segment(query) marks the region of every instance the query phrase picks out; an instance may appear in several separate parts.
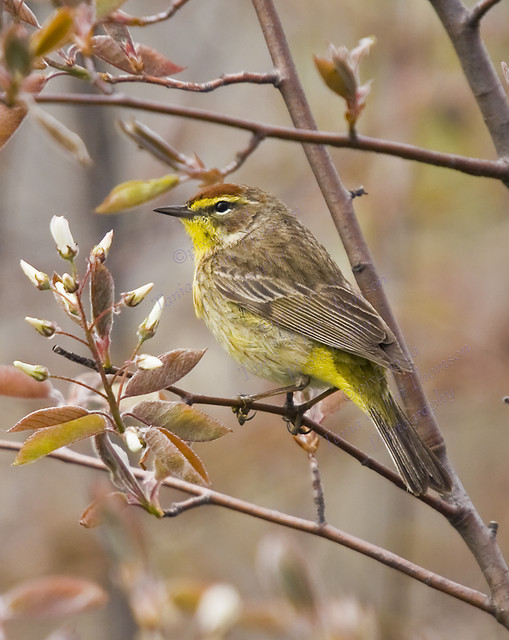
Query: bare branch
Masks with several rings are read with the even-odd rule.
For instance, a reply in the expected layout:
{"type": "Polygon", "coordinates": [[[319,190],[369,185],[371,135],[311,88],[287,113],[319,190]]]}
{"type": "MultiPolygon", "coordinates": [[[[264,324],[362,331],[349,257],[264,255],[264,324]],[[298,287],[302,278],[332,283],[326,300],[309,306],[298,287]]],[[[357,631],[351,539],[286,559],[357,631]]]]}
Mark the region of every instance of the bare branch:
{"type": "Polygon", "coordinates": [[[347,148],[374,152],[455,170],[471,175],[493,178],[505,181],[509,181],[509,164],[501,160],[495,161],[472,158],[429,150],[406,144],[382,140],[359,135],[353,140],[346,134],[270,125],[200,109],[147,101],[120,94],[111,95],[67,94],[43,94],[35,96],[35,100],[40,103],[116,106],[193,119],[249,131],[262,137],[280,139],[295,142],[308,142],[340,148],[347,148]]]}
{"type": "MultiPolygon", "coordinates": [[[[429,0],[435,10],[448,34],[458,56],[463,71],[479,107],[493,142],[499,158],[509,158],[509,106],[506,94],[480,35],[479,20],[472,21],[471,14],[461,0],[429,0]]],[[[481,1],[477,6],[490,3],[481,1]]]]}
{"type": "Polygon", "coordinates": [[[171,5],[167,10],[152,15],[140,17],[131,16],[121,11],[115,12],[113,15],[113,20],[106,20],[104,21],[120,22],[127,26],[146,26],[167,20],[173,16],[176,12],[188,2],[188,0],[174,0],[171,5]]]}
{"type": "Polygon", "coordinates": [[[102,79],[109,84],[116,85],[114,84],[141,82],[185,91],[206,93],[225,86],[242,83],[259,84],[269,84],[276,85],[279,81],[279,77],[277,73],[273,72],[267,73],[245,72],[238,72],[240,73],[225,74],[216,79],[201,83],[177,80],[173,78],[153,76],[142,74],[138,75],[128,74],[115,76],[108,73],[101,73],[102,79]]]}
{"type": "MultiPolygon", "coordinates": [[[[393,553],[341,530],[328,524],[320,525],[312,521],[286,514],[273,509],[266,508],[237,498],[174,478],[167,478],[161,484],[198,497],[197,501],[185,501],[190,507],[199,506],[200,502],[222,507],[276,524],[324,538],[362,554],[415,579],[432,588],[476,607],[494,616],[495,609],[489,597],[485,594],[450,580],[411,562],[393,553]]],[[[97,458],[85,455],[67,449],[54,451],[47,456],[65,462],[107,472],[107,467],[97,458]]],[[[17,451],[23,443],[0,440],[0,449],[17,451]]],[[[131,469],[137,478],[145,479],[149,473],[139,469],[131,469]]]]}

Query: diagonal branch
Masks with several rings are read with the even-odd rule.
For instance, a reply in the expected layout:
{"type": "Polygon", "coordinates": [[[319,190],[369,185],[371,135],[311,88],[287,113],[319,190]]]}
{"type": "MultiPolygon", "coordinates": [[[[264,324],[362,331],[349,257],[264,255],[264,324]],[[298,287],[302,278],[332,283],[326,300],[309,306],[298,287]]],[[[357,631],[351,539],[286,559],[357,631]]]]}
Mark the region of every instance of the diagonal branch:
{"type": "MultiPolygon", "coordinates": [[[[443,440],[433,413],[427,410],[424,422],[426,440],[439,446],[439,453],[444,460],[454,484],[453,492],[446,498],[450,503],[460,507],[460,516],[449,520],[463,538],[480,566],[497,606],[497,620],[509,629],[509,570],[496,540],[477,512],[454,470],[446,458],[443,440]]],[[[330,211],[344,245],[357,280],[362,290],[369,282],[379,281],[371,255],[354,212],[351,196],[341,182],[326,147],[304,143],[304,150],[330,211]]],[[[281,75],[281,81],[278,87],[296,127],[316,129],[315,123],[297,74],[280,20],[272,0],[252,0],[274,65],[281,75]]],[[[397,376],[397,384],[404,399],[407,407],[428,407],[422,386],[416,375],[397,376]]],[[[400,341],[404,350],[409,354],[382,287],[370,296],[372,302],[389,324],[400,341]]],[[[446,6],[461,4],[458,0],[429,0],[436,5],[446,6]]],[[[495,138],[499,141],[504,141],[503,130],[495,138]]],[[[509,131],[509,116],[506,123],[509,131]]]]}
{"type": "Polygon", "coordinates": [[[499,157],[509,159],[509,105],[506,94],[480,35],[479,24],[479,14],[487,11],[495,3],[486,1],[478,4],[471,13],[461,0],[429,0],[442,23],[455,49],[465,76],[478,105],[499,157]]]}
{"type": "MultiPolygon", "coordinates": [[[[169,487],[198,497],[198,500],[183,503],[188,507],[198,507],[201,503],[219,506],[276,524],[323,538],[360,553],[415,579],[432,588],[476,607],[492,615],[496,612],[489,597],[485,594],[455,582],[426,569],[376,545],[345,532],[329,524],[320,525],[312,521],[267,508],[175,478],[166,478],[162,484],[169,487]]],[[[107,467],[97,458],[85,455],[67,449],[54,451],[47,456],[64,462],[108,472],[107,467]]],[[[0,440],[0,450],[19,450],[23,443],[0,440]]],[[[149,472],[139,469],[133,469],[134,475],[143,480],[150,476],[149,472]]],[[[166,515],[179,515],[170,511],[166,515]]]]}

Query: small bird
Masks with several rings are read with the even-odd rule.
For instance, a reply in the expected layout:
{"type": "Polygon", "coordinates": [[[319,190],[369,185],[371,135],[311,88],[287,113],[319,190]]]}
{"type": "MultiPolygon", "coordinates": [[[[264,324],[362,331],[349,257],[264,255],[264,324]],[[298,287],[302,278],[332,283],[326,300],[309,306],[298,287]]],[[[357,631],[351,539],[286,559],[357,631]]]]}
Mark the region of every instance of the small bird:
{"type": "Polygon", "coordinates": [[[180,218],[193,243],[195,259],[193,298],[196,314],[203,319],[220,344],[251,373],[283,385],[308,386],[315,389],[338,388],[372,419],[408,490],[416,495],[422,495],[429,487],[443,494],[451,490],[451,480],[441,462],[419,436],[391,394],[386,377],[386,368],[400,372],[412,369],[392,331],[368,301],[352,287],[325,249],[281,200],[257,188],[232,184],[217,184],[205,188],[183,205],[159,208],[155,211],[180,218]]]}

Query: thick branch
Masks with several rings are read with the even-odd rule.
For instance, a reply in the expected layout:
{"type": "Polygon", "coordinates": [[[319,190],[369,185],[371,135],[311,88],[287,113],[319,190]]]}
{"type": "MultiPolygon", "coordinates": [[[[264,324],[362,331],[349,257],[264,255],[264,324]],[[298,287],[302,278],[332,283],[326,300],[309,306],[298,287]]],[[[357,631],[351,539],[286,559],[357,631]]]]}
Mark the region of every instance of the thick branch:
{"type": "Polygon", "coordinates": [[[358,135],[354,141],[349,135],[288,127],[275,126],[204,110],[143,100],[120,94],[108,95],[73,94],[42,94],[35,97],[36,101],[41,103],[97,105],[123,107],[202,121],[249,131],[263,138],[273,138],[296,142],[309,142],[341,148],[348,148],[379,153],[455,170],[471,175],[498,179],[504,181],[509,181],[509,165],[505,162],[473,158],[430,150],[403,143],[382,140],[366,136],[358,135]]]}
{"type": "Polygon", "coordinates": [[[466,78],[479,107],[499,157],[509,159],[509,106],[505,92],[480,35],[479,26],[479,14],[488,10],[493,3],[487,2],[480,3],[474,8],[472,13],[468,10],[461,0],[429,0],[439,17],[455,49],[466,78]]]}
{"type": "MultiPolygon", "coordinates": [[[[200,502],[220,506],[276,524],[324,538],[362,554],[415,579],[434,589],[447,594],[493,615],[495,611],[489,596],[443,577],[378,546],[356,537],[328,524],[320,525],[315,522],[270,509],[174,478],[167,478],[162,482],[166,486],[198,497],[202,500],[192,502],[187,506],[198,507],[200,502]]],[[[107,467],[97,458],[76,453],[70,450],[58,450],[47,456],[65,462],[103,471],[108,471],[107,467]]],[[[0,449],[11,450],[19,450],[23,443],[0,440],[0,449]]],[[[141,469],[132,469],[137,478],[145,479],[150,475],[141,469]]]]}

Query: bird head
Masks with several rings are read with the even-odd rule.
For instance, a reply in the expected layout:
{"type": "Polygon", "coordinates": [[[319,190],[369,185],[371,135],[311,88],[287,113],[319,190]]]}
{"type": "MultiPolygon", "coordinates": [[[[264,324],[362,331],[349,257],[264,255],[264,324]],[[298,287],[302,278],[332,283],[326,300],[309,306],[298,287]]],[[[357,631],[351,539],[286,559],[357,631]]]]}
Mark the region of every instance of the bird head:
{"type": "Polygon", "coordinates": [[[240,241],[256,226],[264,224],[264,220],[286,207],[276,198],[256,188],[232,184],[216,184],[202,190],[183,205],[171,206],[155,209],[155,211],[180,218],[192,240],[195,251],[198,258],[204,255],[240,241]]]}

